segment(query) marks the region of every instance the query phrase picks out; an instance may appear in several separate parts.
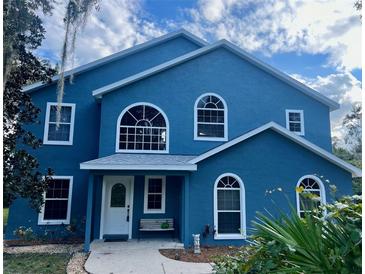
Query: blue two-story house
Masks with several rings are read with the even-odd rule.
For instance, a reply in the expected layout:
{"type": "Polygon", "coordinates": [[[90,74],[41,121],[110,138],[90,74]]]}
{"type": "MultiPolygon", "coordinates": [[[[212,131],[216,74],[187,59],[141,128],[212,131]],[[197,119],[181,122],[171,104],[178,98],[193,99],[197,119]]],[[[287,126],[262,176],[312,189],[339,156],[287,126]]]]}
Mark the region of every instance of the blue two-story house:
{"type": "Polygon", "coordinates": [[[341,194],[350,194],[352,177],[361,176],[361,171],[333,155],[331,149],[330,112],[340,107],[337,103],[255,58],[230,42],[223,40],[210,44],[182,29],[77,68],[66,73],[66,77],[75,76],[73,83],[66,82],[59,128],[56,124],[56,90],[58,75],[49,83],[37,83],[23,89],[41,110],[41,123],[32,126],[32,131],[43,140],[43,146],[34,152],[41,165],[40,170],[50,167],[56,172],[45,196],[45,203],[40,214],[30,208],[25,200],[18,199],[11,205],[6,238],[13,238],[13,230],[20,226],[31,227],[34,233],[62,233],[68,223],[82,228],[78,233],[85,237],[85,250],[89,249],[90,242],[95,239],[117,238],[159,237],[162,233],[141,233],[141,220],[172,219],[174,224],[161,224],[161,229],[174,228],[175,237],[187,246],[192,244],[192,234],[202,234],[202,244],[244,244],[256,212],[273,207],[272,198],[278,207],[289,209],[286,195],[301,215],[303,211],[299,197],[295,190],[299,186],[318,195],[322,204],[330,199],[328,181],[336,185],[341,194]],[[275,192],[274,196],[267,196],[267,190],[282,188],[283,193],[275,192]]]}

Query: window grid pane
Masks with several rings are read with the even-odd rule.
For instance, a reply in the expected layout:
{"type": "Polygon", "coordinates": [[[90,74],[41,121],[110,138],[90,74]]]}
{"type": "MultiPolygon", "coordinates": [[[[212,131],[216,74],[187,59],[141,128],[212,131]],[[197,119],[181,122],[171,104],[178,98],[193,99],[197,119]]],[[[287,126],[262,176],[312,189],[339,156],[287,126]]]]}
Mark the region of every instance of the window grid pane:
{"type": "Polygon", "coordinates": [[[54,179],[49,182],[45,197],[44,211],[43,218],[45,220],[67,220],[68,205],[68,201],[70,188],[70,179],[54,179]]]}
{"type": "Polygon", "coordinates": [[[149,106],[142,105],[131,108],[124,114],[121,120],[119,136],[119,149],[124,150],[133,150],[148,151],[153,150],[160,151],[164,151],[168,148],[166,147],[167,139],[166,133],[167,131],[166,122],[162,114],[155,109],[149,106]]]}
{"type": "Polygon", "coordinates": [[[319,183],[315,180],[311,178],[306,178],[301,181],[301,182],[299,186],[303,188],[303,195],[302,193],[298,193],[299,197],[299,213],[301,217],[304,217],[305,212],[311,212],[314,208],[318,208],[322,203],[321,191],[319,183]],[[319,201],[315,201],[305,196],[306,193],[309,193],[315,195],[319,197],[319,201]]]}
{"type": "Polygon", "coordinates": [[[225,109],[222,101],[215,96],[209,95],[199,100],[196,110],[197,124],[197,133],[198,137],[213,137],[224,138],[225,109]]]}
{"type": "Polygon", "coordinates": [[[162,208],[162,204],[163,184],[163,180],[160,178],[150,178],[148,181],[147,192],[148,190],[147,199],[147,209],[152,210],[161,210],[162,208]]]}

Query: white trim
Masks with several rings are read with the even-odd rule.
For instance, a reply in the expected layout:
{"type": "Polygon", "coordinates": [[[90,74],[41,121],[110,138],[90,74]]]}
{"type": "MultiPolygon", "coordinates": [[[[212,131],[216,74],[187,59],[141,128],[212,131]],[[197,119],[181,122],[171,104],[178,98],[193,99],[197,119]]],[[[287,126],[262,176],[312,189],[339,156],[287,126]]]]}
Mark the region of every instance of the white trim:
{"type": "Polygon", "coordinates": [[[217,178],[215,182],[213,191],[214,191],[213,197],[214,207],[214,227],[215,231],[214,238],[215,240],[238,239],[246,239],[247,234],[246,227],[246,219],[245,196],[245,189],[244,184],[241,178],[237,175],[233,173],[225,173],[223,174],[222,174],[217,178]],[[241,223],[240,225],[241,233],[223,234],[219,234],[218,231],[218,211],[217,192],[217,188],[218,182],[223,178],[228,176],[235,178],[239,183],[240,187],[240,218],[241,223]]]}
{"type": "Polygon", "coordinates": [[[346,162],[325,150],[292,132],[274,122],[270,122],[268,123],[240,136],[213,149],[208,151],[193,159],[188,162],[191,164],[196,164],[201,161],[226,149],[243,141],[264,131],[268,129],[271,129],[293,141],[325,159],[345,170],[353,174],[353,177],[361,177],[361,170],[346,162]]]}
{"type": "MultiPolygon", "coordinates": [[[[172,39],[176,37],[182,36],[188,39],[199,46],[205,46],[209,43],[189,32],[184,29],[180,29],[182,30],[175,31],[153,39],[144,43],[136,45],[132,47],[113,54],[89,63],[70,70],[64,73],[65,78],[66,78],[72,75],[76,75],[89,70],[93,69],[102,65],[106,63],[114,61],[119,58],[125,57],[130,55],[157,45],[172,39]]],[[[49,85],[49,83],[39,82],[23,87],[22,92],[31,92],[37,90],[42,87],[49,85]]],[[[52,77],[51,81],[54,82],[59,80],[59,75],[55,75],[57,76],[52,77]]]]}
{"type": "MultiPolygon", "coordinates": [[[[303,180],[308,178],[311,179],[315,180],[318,184],[320,188],[320,193],[321,205],[325,205],[326,203],[326,194],[325,187],[321,179],[316,176],[312,175],[304,175],[306,176],[302,176],[298,181],[296,185],[296,187],[300,187],[299,186],[303,180]]],[[[300,203],[299,194],[296,190],[296,197],[297,213],[300,217],[300,203]]]]}
{"type": "Polygon", "coordinates": [[[105,210],[105,203],[106,187],[105,176],[103,176],[102,187],[102,194],[101,209],[100,224],[99,235],[99,239],[103,239],[104,226],[105,210]]]}
{"type": "Polygon", "coordinates": [[[199,96],[196,100],[194,106],[194,140],[199,141],[227,141],[228,139],[228,108],[226,103],[224,99],[219,95],[215,93],[209,92],[210,93],[205,93],[199,96]],[[219,98],[219,100],[223,103],[224,109],[224,137],[200,137],[197,135],[198,131],[197,118],[197,106],[200,100],[206,96],[213,96],[219,98]]]}
{"type": "Polygon", "coordinates": [[[62,103],[61,106],[64,107],[71,107],[70,130],[69,140],[67,141],[48,140],[49,123],[50,113],[51,106],[56,106],[59,104],[56,102],[47,102],[46,113],[45,118],[44,133],[43,140],[43,144],[50,145],[73,145],[74,123],[75,125],[75,114],[76,104],[72,103],[62,103]]]}
{"type": "Polygon", "coordinates": [[[80,165],[80,169],[84,170],[171,170],[178,171],[176,170],[189,171],[196,171],[197,169],[197,165],[193,164],[170,165],[130,165],[114,164],[116,165],[110,164],[95,164],[81,163],[80,165]]]}
{"type": "Polygon", "coordinates": [[[132,240],[133,216],[133,211],[134,191],[134,176],[103,176],[102,189],[102,196],[101,209],[100,222],[99,235],[99,239],[103,240],[104,228],[105,208],[105,204],[106,198],[105,200],[106,192],[106,178],[121,177],[127,178],[130,179],[130,189],[129,187],[130,195],[130,210],[129,214],[130,214],[128,229],[128,238],[132,240]]]}
{"type": "Polygon", "coordinates": [[[104,86],[93,91],[93,96],[100,98],[105,94],[117,89],[135,82],[185,62],[221,47],[225,48],[242,58],[270,74],[292,86],[298,90],[328,106],[331,111],[339,108],[339,104],[318,92],[294,79],[286,74],[261,61],[237,46],[223,39],[217,42],[181,56],[149,69],[108,85],[104,86]]]}
{"type": "Polygon", "coordinates": [[[166,176],[145,176],[144,198],[144,214],[164,214],[165,212],[166,192],[166,176]],[[147,205],[148,199],[148,187],[149,179],[151,179],[152,178],[157,178],[162,180],[162,188],[161,209],[148,209],[148,203],[147,205]]]}
{"type": "Polygon", "coordinates": [[[291,109],[286,109],[285,114],[286,112],[286,128],[290,131],[301,136],[303,136],[305,135],[304,120],[304,112],[303,110],[291,109]],[[291,131],[290,128],[289,114],[291,113],[299,113],[300,115],[300,121],[301,131],[299,132],[291,131]]]}
{"type": "MultiPolygon", "coordinates": [[[[44,220],[44,216],[45,202],[43,205],[39,214],[38,215],[38,225],[59,225],[63,224],[67,225],[70,224],[71,210],[72,201],[73,181],[73,176],[51,176],[52,179],[68,179],[69,181],[69,187],[68,200],[67,211],[67,215],[66,219],[62,220],[44,220]]],[[[43,195],[43,196],[45,200],[46,193],[46,191],[43,195]]]]}
{"type": "Polygon", "coordinates": [[[145,102],[138,102],[129,105],[123,109],[123,110],[118,117],[117,122],[116,129],[115,150],[118,153],[122,152],[125,153],[157,153],[162,154],[169,153],[169,149],[170,129],[169,122],[168,118],[166,114],[162,109],[155,105],[151,103],[145,102]],[[120,125],[121,120],[124,114],[130,109],[134,107],[140,105],[144,105],[149,106],[156,109],[157,110],[161,113],[165,120],[166,126],[166,150],[127,150],[119,149],[120,125]]]}

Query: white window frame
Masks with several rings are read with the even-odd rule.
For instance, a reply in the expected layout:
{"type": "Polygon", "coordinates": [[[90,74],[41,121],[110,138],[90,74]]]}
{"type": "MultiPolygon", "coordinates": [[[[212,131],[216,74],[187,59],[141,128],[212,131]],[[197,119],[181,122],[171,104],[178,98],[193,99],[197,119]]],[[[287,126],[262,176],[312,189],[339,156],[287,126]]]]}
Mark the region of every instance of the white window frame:
{"type": "Polygon", "coordinates": [[[227,105],[224,99],[219,95],[215,93],[205,93],[201,95],[200,95],[195,102],[194,107],[194,140],[201,141],[227,141],[228,139],[228,110],[227,105]],[[219,98],[222,103],[223,103],[224,107],[224,137],[204,137],[198,136],[198,117],[197,113],[198,111],[198,107],[197,107],[200,100],[207,96],[213,96],[219,98]]]}
{"type": "MultiPolygon", "coordinates": [[[[54,220],[44,220],[45,202],[43,205],[39,214],[38,215],[38,225],[53,225],[70,224],[71,210],[72,200],[73,180],[73,176],[52,176],[52,179],[68,179],[69,181],[69,193],[68,198],[67,215],[66,219],[54,220]]],[[[46,192],[43,193],[44,201],[46,200],[46,192]]],[[[64,198],[60,198],[61,200],[66,199],[64,198]]]]}
{"type": "Polygon", "coordinates": [[[305,135],[304,122],[304,112],[303,110],[291,109],[286,109],[286,127],[289,131],[298,135],[303,136],[305,135]],[[289,119],[289,113],[299,113],[300,115],[300,120],[301,130],[300,132],[292,131],[290,129],[290,123],[299,123],[297,122],[290,122],[289,119]]]}
{"type": "Polygon", "coordinates": [[[155,105],[147,102],[136,102],[138,103],[131,104],[124,108],[122,112],[120,114],[117,120],[116,131],[116,136],[115,151],[118,153],[122,152],[129,153],[153,153],[164,154],[169,153],[169,141],[170,137],[169,134],[170,130],[169,121],[166,114],[165,113],[162,109],[155,105]],[[120,123],[122,118],[127,111],[132,108],[140,105],[145,105],[154,108],[161,113],[165,120],[166,126],[166,149],[164,150],[139,150],[123,149],[119,149],[120,133],[120,123]]]}
{"type": "Polygon", "coordinates": [[[52,106],[56,106],[59,104],[56,102],[47,102],[44,131],[43,144],[52,145],[73,145],[74,123],[75,125],[75,114],[76,104],[72,103],[62,103],[61,106],[64,107],[71,107],[71,111],[70,130],[69,139],[68,141],[54,140],[48,140],[49,125],[50,111],[52,106]]]}
{"type": "MultiPolygon", "coordinates": [[[[318,184],[320,188],[320,199],[321,205],[325,205],[326,203],[326,194],[324,185],[320,178],[316,177],[318,176],[310,175],[304,175],[306,176],[302,176],[298,181],[296,187],[299,187],[301,183],[304,179],[311,179],[315,180],[318,184]]],[[[301,209],[300,211],[300,192],[299,194],[296,190],[296,195],[297,213],[300,218],[301,209]]]]}
{"type": "Polygon", "coordinates": [[[224,173],[219,176],[216,180],[214,186],[214,195],[213,199],[214,203],[214,227],[215,231],[214,238],[216,240],[239,240],[246,239],[247,234],[246,233],[246,220],[245,197],[245,190],[243,182],[239,176],[233,173],[224,173]],[[240,222],[241,220],[240,229],[240,233],[229,233],[219,234],[218,231],[218,189],[217,185],[222,178],[228,176],[232,177],[236,179],[240,186],[240,222]]]}
{"type": "Polygon", "coordinates": [[[144,200],[144,214],[164,214],[165,212],[166,192],[166,176],[145,176],[145,181],[144,200]],[[161,209],[148,209],[148,189],[149,179],[162,179],[162,184],[161,203],[161,209]]]}

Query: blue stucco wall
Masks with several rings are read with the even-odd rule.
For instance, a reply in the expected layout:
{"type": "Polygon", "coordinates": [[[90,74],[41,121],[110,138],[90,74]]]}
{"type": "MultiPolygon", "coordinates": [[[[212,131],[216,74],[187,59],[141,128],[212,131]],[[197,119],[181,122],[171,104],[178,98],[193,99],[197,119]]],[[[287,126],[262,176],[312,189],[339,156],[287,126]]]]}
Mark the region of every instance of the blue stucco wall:
{"type": "MultiPolygon", "coordinates": [[[[75,76],[73,85],[66,81],[65,93],[63,102],[76,104],[73,146],[43,145],[41,148],[30,152],[39,160],[41,172],[45,173],[48,167],[52,168],[56,175],[64,175],[73,176],[73,189],[71,219],[75,218],[81,221],[85,218],[88,172],[80,170],[79,163],[97,158],[99,153],[100,105],[92,96],[92,90],[114,82],[141,71],[201,47],[184,37],[178,37],[161,44],[102,66],[75,76]]],[[[31,226],[35,232],[43,227],[37,227],[37,213],[32,210],[22,200],[16,200],[10,208],[9,222],[6,231],[6,238],[11,238],[13,230],[22,225],[31,226]],[[23,212],[30,213],[23,216],[23,212]]],[[[43,139],[45,116],[47,102],[56,102],[56,83],[31,93],[32,101],[40,108],[39,123],[28,127],[38,138],[43,139]]],[[[57,229],[55,225],[51,229],[57,229]]]]}
{"type": "Polygon", "coordinates": [[[100,157],[115,153],[115,147],[116,125],[118,117],[124,108],[131,104],[138,102],[149,102],[161,108],[167,115],[170,125],[170,154],[199,154],[220,144],[220,142],[202,141],[194,141],[194,107],[195,101],[202,93],[213,92],[221,95],[228,105],[228,138],[232,139],[269,121],[274,121],[286,127],[285,109],[304,109],[305,138],[327,150],[331,150],[329,111],[328,107],[245,61],[235,55],[226,49],[220,48],[190,61],[107,94],[102,98],[101,119],[102,126],[100,134],[100,157]]]}
{"type": "MultiPolygon", "coordinates": [[[[331,200],[328,185],[325,181],[327,179],[338,187],[338,195],[352,193],[351,174],[341,169],[306,149],[271,130],[268,130],[207,159],[198,164],[198,171],[190,174],[190,188],[189,199],[190,205],[189,236],[193,233],[202,233],[205,225],[209,224],[212,228],[214,224],[213,213],[213,190],[216,179],[223,173],[234,173],[242,179],[245,188],[246,208],[246,222],[249,234],[252,221],[257,211],[263,212],[266,208],[272,213],[277,214],[276,207],[289,212],[289,206],[285,197],[285,194],[296,207],[295,187],[298,181],[304,175],[316,174],[324,177],[322,181],[325,185],[327,202],[331,200]],[[265,195],[266,190],[270,190],[279,187],[283,188],[283,192],[276,192],[271,195],[265,195]]],[[[213,240],[213,234],[200,242],[204,245],[235,244],[242,244],[245,240],[213,240]]],[[[188,243],[192,244],[191,236],[188,243]]]]}

